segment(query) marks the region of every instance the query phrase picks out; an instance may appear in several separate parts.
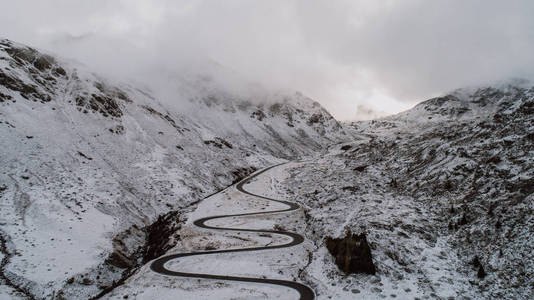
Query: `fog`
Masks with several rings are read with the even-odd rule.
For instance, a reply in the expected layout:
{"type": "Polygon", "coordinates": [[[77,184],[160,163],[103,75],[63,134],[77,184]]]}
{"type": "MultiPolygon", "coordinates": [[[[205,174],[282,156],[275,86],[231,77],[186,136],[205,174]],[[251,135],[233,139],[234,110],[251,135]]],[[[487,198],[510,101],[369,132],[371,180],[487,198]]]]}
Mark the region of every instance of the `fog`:
{"type": "Polygon", "coordinates": [[[154,74],[194,72],[210,74],[233,89],[236,84],[225,81],[230,73],[244,82],[255,82],[271,90],[300,91],[320,102],[339,119],[347,120],[397,112],[408,108],[417,102],[463,86],[485,84],[513,77],[534,78],[534,1],[425,1],[421,0],[393,1],[290,1],[234,1],[188,1],[94,0],[90,1],[58,0],[28,0],[2,1],[0,13],[0,36],[51,51],[82,62],[99,72],[118,77],[134,77],[158,87],[154,74]]]}

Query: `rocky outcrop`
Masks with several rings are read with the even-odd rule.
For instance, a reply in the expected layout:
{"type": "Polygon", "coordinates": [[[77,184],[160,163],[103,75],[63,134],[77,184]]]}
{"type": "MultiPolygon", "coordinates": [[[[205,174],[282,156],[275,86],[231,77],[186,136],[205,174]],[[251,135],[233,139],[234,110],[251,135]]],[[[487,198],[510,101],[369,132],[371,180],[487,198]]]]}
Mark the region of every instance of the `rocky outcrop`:
{"type": "Polygon", "coordinates": [[[98,76],[84,66],[52,56],[28,46],[0,39],[0,139],[3,144],[0,167],[0,200],[3,204],[0,214],[0,227],[13,226],[4,237],[14,242],[22,258],[10,261],[9,269],[22,279],[38,272],[45,274],[65,274],[29,286],[28,291],[38,299],[51,299],[60,292],[66,299],[86,299],[101,294],[119,284],[144,261],[161,254],[169,247],[167,240],[172,240],[176,218],[167,214],[172,211],[183,211],[209,194],[225,187],[263,166],[280,162],[282,158],[293,158],[310,155],[335,140],[346,138],[342,127],[322,107],[300,94],[274,94],[258,90],[258,97],[233,93],[209,83],[195,81],[194,74],[185,74],[167,87],[177,94],[175,99],[159,99],[146,87],[140,88],[134,83],[125,83],[98,76]],[[52,249],[69,251],[70,256],[58,258],[58,251],[41,252],[43,236],[51,236],[46,245],[52,249]],[[44,226],[28,221],[45,217],[49,220],[44,226]],[[55,234],[59,227],[65,234],[60,237],[55,234]],[[47,257],[34,255],[32,250],[47,257]],[[7,234],[21,231],[21,235],[7,234]],[[250,118],[255,111],[258,117],[250,118]]]}
{"type": "Polygon", "coordinates": [[[440,298],[503,299],[531,299],[533,294],[534,262],[531,255],[534,243],[532,230],[534,199],[533,170],[534,136],[531,131],[534,120],[534,86],[507,86],[460,91],[449,96],[432,99],[398,115],[375,120],[358,122],[347,128],[357,139],[352,143],[338,144],[324,157],[294,169],[287,183],[298,199],[307,205],[308,238],[318,241],[342,227],[357,232],[367,230],[380,280],[374,282],[372,276],[342,276],[333,261],[346,273],[349,268],[350,255],[345,248],[349,240],[333,240],[329,246],[334,259],[323,249],[314,253],[312,265],[320,266],[307,274],[320,271],[331,283],[317,288],[318,293],[331,294],[334,299],[356,287],[364,293],[384,293],[376,297],[388,298],[383,287],[390,281],[396,286],[413,285],[396,292],[395,297],[405,299],[432,297],[440,298]]]}
{"type": "Polygon", "coordinates": [[[166,251],[175,246],[180,237],[175,233],[181,228],[180,217],[180,211],[172,211],[167,214],[159,217],[156,222],[147,227],[146,248],[143,261],[145,263],[166,253],[166,251]]]}
{"type": "Polygon", "coordinates": [[[345,274],[358,273],[376,274],[376,269],[373,263],[371,251],[364,232],[358,235],[352,234],[349,230],[344,238],[336,238],[326,237],[326,247],[335,259],[336,264],[345,274]]]}

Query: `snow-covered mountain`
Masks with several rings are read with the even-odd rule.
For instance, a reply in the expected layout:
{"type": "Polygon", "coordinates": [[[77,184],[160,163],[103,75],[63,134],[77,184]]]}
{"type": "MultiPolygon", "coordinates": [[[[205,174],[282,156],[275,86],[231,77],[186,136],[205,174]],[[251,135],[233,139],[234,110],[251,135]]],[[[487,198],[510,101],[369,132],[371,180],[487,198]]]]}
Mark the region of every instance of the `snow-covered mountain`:
{"type": "Polygon", "coordinates": [[[295,161],[273,169],[247,184],[246,189],[258,195],[298,202],[305,209],[286,214],[214,220],[219,226],[245,226],[297,232],[306,237],[301,245],[283,250],[192,258],[188,261],[171,263],[171,267],[193,272],[228,272],[243,276],[295,280],[311,287],[318,299],[379,299],[383,298],[414,299],[532,299],[534,295],[534,262],[532,258],[534,218],[534,86],[526,81],[511,81],[491,86],[465,88],[422,102],[409,111],[379,119],[339,125],[320,105],[298,93],[274,93],[255,89],[239,92],[224,89],[208,77],[185,74],[169,76],[163,85],[173,87],[164,93],[133,83],[118,82],[93,73],[86,67],[7,40],[0,41],[0,297],[45,299],[136,298],[172,297],[177,294],[208,298],[261,297],[295,297],[275,286],[174,278],[152,272],[146,262],[169,251],[173,253],[270,245],[285,241],[275,234],[217,233],[194,226],[195,219],[220,214],[284,208],[230,188],[199,204],[200,200],[259,168],[288,160],[295,161]],[[349,231],[345,243],[365,248],[367,274],[345,274],[335,264],[353,260],[358,255],[348,255],[339,245],[349,231]]]}
{"type": "Polygon", "coordinates": [[[347,128],[362,139],[354,142],[333,146],[328,155],[307,164],[298,165],[285,185],[308,207],[308,238],[315,241],[317,247],[305,276],[309,282],[321,282],[316,292],[337,299],[351,299],[356,295],[368,300],[383,297],[417,298],[530,299],[534,296],[534,262],[532,258],[534,218],[534,87],[522,81],[492,86],[457,90],[445,96],[424,101],[408,111],[386,118],[349,124],[347,128]],[[377,275],[360,275],[347,277],[336,268],[323,243],[325,236],[344,236],[346,230],[356,233],[366,232],[372,252],[377,275]]]}
{"type": "Polygon", "coordinates": [[[8,40],[0,40],[0,222],[1,248],[0,295],[21,296],[40,299],[77,295],[78,299],[97,295],[124,277],[143,261],[153,239],[150,228],[170,212],[176,212],[173,217],[178,218],[199,200],[259,168],[288,159],[309,155],[329,144],[346,138],[344,130],[319,104],[300,94],[257,94],[261,101],[214,88],[207,80],[191,80],[186,83],[176,82],[177,87],[188,85],[188,90],[182,94],[178,88],[174,99],[164,101],[151,91],[132,84],[116,82],[94,74],[85,67],[8,40]]]}

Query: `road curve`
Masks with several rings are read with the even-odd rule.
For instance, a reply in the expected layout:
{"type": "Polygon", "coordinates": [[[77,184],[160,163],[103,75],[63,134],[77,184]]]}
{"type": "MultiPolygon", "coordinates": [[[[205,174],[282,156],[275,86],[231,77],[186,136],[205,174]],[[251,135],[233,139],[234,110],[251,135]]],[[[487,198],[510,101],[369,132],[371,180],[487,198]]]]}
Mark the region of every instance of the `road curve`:
{"type": "Polygon", "coordinates": [[[284,280],[218,275],[179,272],[166,269],[165,264],[169,261],[189,256],[204,255],[250,251],[269,250],[290,247],[297,245],[303,242],[304,238],[299,234],[291,232],[272,230],[243,229],[239,228],[217,227],[204,224],[211,220],[232,217],[258,215],[270,214],[293,211],[299,208],[297,204],[286,201],[274,199],[254,194],[243,189],[244,185],[254,178],[267,171],[283,164],[279,164],[264,169],[255,173],[239,182],[236,186],[237,190],[243,193],[270,201],[281,203],[287,205],[288,209],[279,210],[227,215],[220,215],[202,218],[194,221],[194,225],[202,228],[218,230],[246,232],[269,233],[283,235],[290,237],[291,241],[285,244],[259,247],[242,248],[227,250],[221,250],[183,253],[167,255],[158,258],[153,261],[150,266],[151,270],[163,275],[196,278],[258,283],[278,285],[288,287],[297,291],[300,295],[300,300],[313,300],[315,297],[313,290],[307,286],[297,282],[284,280]]]}

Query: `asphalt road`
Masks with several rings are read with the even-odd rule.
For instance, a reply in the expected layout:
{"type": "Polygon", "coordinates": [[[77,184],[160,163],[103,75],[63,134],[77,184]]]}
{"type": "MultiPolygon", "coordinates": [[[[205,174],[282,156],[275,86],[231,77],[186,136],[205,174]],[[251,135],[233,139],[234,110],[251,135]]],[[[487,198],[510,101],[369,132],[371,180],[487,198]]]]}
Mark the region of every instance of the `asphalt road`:
{"type": "Polygon", "coordinates": [[[313,290],[307,286],[297,282],[284,280],[261,278],[254,278],[234,276],[188,273],[169,270],[164,266],[169,261],[189,256],[204,255],[227,253],[266,250],[270,250],[295,246],[303,242],[304,238],[299,234],[292,232],[272,230],[263,230],[221,227],[217,227],[204,224],[211,220],[223,218],[245,216],[270,214],[286,212],[296,210],[300,207],[294,203],[270,198],[254,194],[245,190],[243,186],[254,178],[271,169],[282,164],[278,164],[267,168],[255,173],[239,182],[236,186],[237,190],[248,195],[259,198],[284,204],[288,206],[288,209],[226,215],[220,215],[202,218],[194,221],[195,225],[202,228],[218,230],[246,232],[269,233],[288,236],[292,240],[285,244],[269,246],[244,248],[225,250],[220,250],[196,252],[184,253],[165,255],[156,259],[151,263],[150,267],[152,271],[165,275],[183,277],[234,281],[270,284],[288,287],[296,290],[300,295],[300,300],[313,300],[315,297],[313,290]]]}

